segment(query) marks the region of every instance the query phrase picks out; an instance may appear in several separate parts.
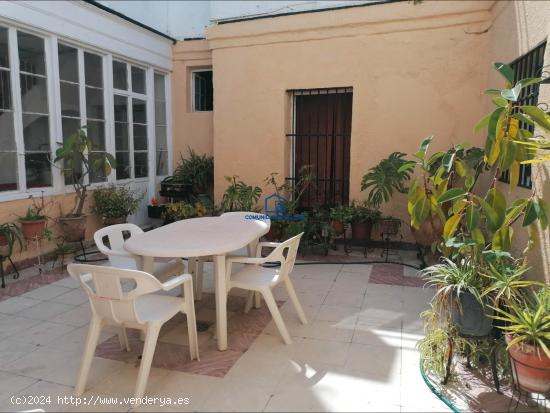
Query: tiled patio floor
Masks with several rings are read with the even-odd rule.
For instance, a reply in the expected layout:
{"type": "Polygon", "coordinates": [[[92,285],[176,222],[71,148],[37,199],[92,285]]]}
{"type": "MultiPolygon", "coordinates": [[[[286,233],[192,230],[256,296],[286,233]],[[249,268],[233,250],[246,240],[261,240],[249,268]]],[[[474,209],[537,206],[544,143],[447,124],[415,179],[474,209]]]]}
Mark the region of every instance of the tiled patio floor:
{"type": "MultiPolygon", "coordinates": [[[[447,407],[429,391],[421,378],[415,344],[421,334],[421,322],[417,314],[424,309],[432,292],[418,287],[380,284],[393,275],[393,282],[415,278],[415,270],[395,265],[378,264],[320,265],[296,265],[292,277],[309,321],[308,325],[301,325],[289,302],[283,303],[281,310],[294,341],[293,345],[284,345],[271,320],[223,378],[159,368],[152,369],[146,394],[153,397],[189,397],[189,405],[167,406],[143,406],[137,410],[204,411],[446,411],[447,407]]],[[[72,410],[129,410],[129,406],[57,406],[57,395],[71,395],[90,315],[89,305],[84,294],[71,279],[64,278],[21,295],[0,301],[0,410],[11,411],[41,408],[47,411],[72,410]],[[9,400],[14,394],[27,395],[51,395],[52,405],[14,406],[9,400]]],[[[96,356],[89,379],[85,396],[132,396],[137,373],[137,359],[121,361],[96,356]]],[[[212,291],[212,268],[206,267],[205,289],[212,291]]],[[[284,302],[287,295],[281,290],[276,290],[276,298],[284,302]]],[[[103,341],[113,336],[113,332],[104,332],[103,341]]]]}

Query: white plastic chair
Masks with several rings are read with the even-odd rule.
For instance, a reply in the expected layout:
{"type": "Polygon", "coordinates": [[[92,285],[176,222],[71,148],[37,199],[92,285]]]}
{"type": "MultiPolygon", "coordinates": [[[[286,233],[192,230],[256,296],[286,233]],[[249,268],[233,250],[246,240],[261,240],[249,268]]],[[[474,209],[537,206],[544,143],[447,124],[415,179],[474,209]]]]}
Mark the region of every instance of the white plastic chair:
{"type": "MultiPolygon", "coordinates": [[[[205,256],[207,257],[191,258],[189,260],[189,265],[190,269],[189,271],[193,277],[194,291],[196,300],[200,300],[202,296],[203,274],[204,262],[213,262],[212,257],[205,256]]],[[[235,211],[233,212],[225,212],[220,216],[228,219],[245,220],[248,215],[261,215],[261,213],[246,211],[235,211]]],[[[253,256],[256,250],[257,240],[247,246],[247,250],[248,256],[253,256]]],[[[227,257],[236,256],[240,256],[245,252],[243,247],[243,249],[229,253],[227,257]]],[[[256,299],[255,307],[259,309],[260,303],[260,296],[258,295],[256,299]]],[[[268,224],[270,228],[271,221],[267,220],[268,224]]]]}
{"type": "MultiPolygon", "coordinates": [[[[194,308],[192,280],[190,274],[182,274],[162,283],[155,277],[142,271],[119,269],[103,266],[79,264],[70,264],[67,268],[72,278],[77,280],[88,295],[92,309],[92,316],[75,388],[75,396],[80,396],[84,392],[87,379],[102,327],[106,325],[134,328],[145,332],[145,341],[134,396],[141,399],[145,390],[160,329],[164,323],[180,312],[187,315],[190,355],[192,359],[199,359],[195,313],[194,308]],[[175,297],[153,293],[160,291],[168,291],[183,284],[184,297],[175,297]],[[122,284],[127,280],[135,287],[129,291],[122,284]]],[[[121,338],[121,345],[129,349],[127,340],[123,343],[121,338]]]]}
{"type": "MultiPolygon", "coordinates": [[[[130,253],[124,249],[124,232],[128,232],[131,238],[133,236],[144,232],[139,226],[129,223],[124,223],[105,227],[95,232],[94,236],[94,240],[99,251],[107,256],[112,267],[123,269],[139,269],[138,261],[140,258],[130,253]],[[109,242],[109,247],[104,242],[104,238],[107,238],[109,242]]],[[[185,272],[185,265],[181,259],[175,259],[168,261],[155,261],[154,266],[153,275],[161,279],[167,277],[181,274],[185,272]]]]}
{"type": "MultiPolygon", "coordinates": [[[[227,259],[227,272],[229,276],[228,293],[231,288],[238,288],[261,293],[270,311],[274,321],[285,343],[292,344],[291,339],[272,293],[272,288],[283,282],[300,320],[303,324],[307,324],[307,319],[295,291],[289,275],[293,269],[300,240],[302,233],[281,243],[265,242],[260,242],[257,247],[256,257],[231,257],[227,259]],[[244,268],[232,274],[231,267],[233,263],[247,264],[244,268]],[[261,252],[263,247],[275,248],[267,257],[261,257],[261,252]],[[267,266],[262,264],[279,262],[281,267],[267,266]]],[[[249,311],[252,305],[252,297],[250,293],[245,310],[245,313],[249,311]]]]}

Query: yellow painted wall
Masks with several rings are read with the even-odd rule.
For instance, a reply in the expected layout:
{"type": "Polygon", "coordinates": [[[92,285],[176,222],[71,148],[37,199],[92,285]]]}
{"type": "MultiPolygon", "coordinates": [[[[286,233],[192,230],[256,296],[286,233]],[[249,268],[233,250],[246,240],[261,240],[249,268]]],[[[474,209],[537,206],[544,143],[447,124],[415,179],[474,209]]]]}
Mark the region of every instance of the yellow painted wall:
{"type": "MultiPolygon", "coordinates": [[[[290,130],[290,101],[287,90],[334,87],[353,87],[353,102],[350,175],[350,199],[361,199],[366,197],[360,190],[360,179],[367,170],[393,151],[414,152],[423,138],[432,134],[436,136],[434,149],[444,149],[466,139],[474,139],[470,131],[482,112],[483,98],[481,93],[487,77],[487,65],[480,63],[480,56],[486,56],[488,35],[467,34],[483,30],[489,22],[488,2],[430,2],[416,6],[408,2],[290,16],[214,26],[207,31],[214,70],[214,129],[215,193],[218,201],[225,187],[223,176],[237,174],[247,183],[259,185],[270,172],[278,172],[283,176],[289,176],[289,143],[285,135],[290,130]]],[[[403,194],[385,207],[385,212],[406,219],[403,194]]]]}
{"type": "Polygon", "coordinates": [[[192,112],[191,99],[191,70],[212,67],[211,54],[207,40],[194,40],[196,41],[178,42],[173,48],[174,70],[172,79],[173,119],[173,145],[174,167],[179,162],[181,153],[186,158],[188,145],[199,153],[213,154],[213,112],[192,112]]]}

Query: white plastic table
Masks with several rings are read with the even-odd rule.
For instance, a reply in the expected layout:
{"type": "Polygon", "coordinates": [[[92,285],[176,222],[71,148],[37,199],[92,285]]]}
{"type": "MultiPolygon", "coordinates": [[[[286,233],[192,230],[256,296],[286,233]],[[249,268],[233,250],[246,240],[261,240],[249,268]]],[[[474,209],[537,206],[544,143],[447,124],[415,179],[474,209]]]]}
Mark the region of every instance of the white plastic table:
{"type": "Polygon", "coordinates": [[[208,256],[213,256],[214,264],[216,308],[216,322],[217,344],[219,350],[227,350],[227,312],[226,308],[228,279],[225,262],[227,253],[240,249],[254,243],[269,230],[269,223],[261,220],[239,218],[228,216],[195,218],[180,221],[140,234],[133,236],[125,242],[124,247],[128,252],[141,257],[141,269],[149,274],[153,272],[154,257],[175,258],[179,257],[194,258],[208,256]]]}

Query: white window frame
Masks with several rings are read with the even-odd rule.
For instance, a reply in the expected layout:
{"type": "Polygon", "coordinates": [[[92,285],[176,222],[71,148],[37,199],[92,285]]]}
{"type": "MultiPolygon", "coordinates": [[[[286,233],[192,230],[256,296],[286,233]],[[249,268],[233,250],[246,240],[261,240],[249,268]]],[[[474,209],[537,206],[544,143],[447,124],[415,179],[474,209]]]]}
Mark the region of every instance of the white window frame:
{"type": "Polygon", "coordinates": [[[210,72],[214,73],[212,67],[207,67],[209,68],[191,69],[190,74],[190,88],[191,94],[190,98],[191,104],[191,111],[194,112],[201,112],[208,113],[213,112],[213,107],[211,111],[209,111],[197,110],[195,104],[195,85],[194,78],[196,73],[205,72],[210,72]]]}
{"type": "MultiPolygon", "coordinates": [[[[169,175],[171,168],[170,153],[171,155],[171,141],[169,138],[169,129],[171,126],[171,119],[168,115],[168,108],[169,106],[168,97],[170,85],[168,82],[168,75],[162,72],[155,70],[153,74],[153,92],[152,92],[154,104],[155,106],[153,111],[154,119],[155,139],[154,158],[153,165],[154,163],[155,176],[157,180],[161,180],[169,175]],[[155,87],[154,76],[157,75],[162,76],[164,81],[164,96],[165,116],[166,140],[167,162],[167,174],[157,175],[156,166],[156,158],[157,154],[156,147],[156,138],[157,140],[156,131],[157,124],[156,115],[156,105],[157,101],[155,98],[155,94],[156,92],[155,87]]],[[[170,131],[170,137],[171,135],[171,129],[170,131]]]]}
{"type": "MultiPolygon", "coordinates": [[[[103,186],[108,183],[149,182],[150,192],[154,193],[158,179],[154,162],[156,153],[154,107],[154,72],[165,76],[166,90],[167,141],[168,153],[168,175],[173,169],[172,159],[173,149],[172,137],[171,88],[171,73],[153,63],[138,62],[128,58],[70,38],[60,37],[53,33],[24,24],[16,24],[0,17],[0,25],[8,30],[8,47],[10,63],[10,87],[11,85],[15,142],[17,154],[18,189],[0,192],[0,202],[22,199],[43,194],[49,196],[74,192],[72,185],[66,185],[60,170],[52,164],[52,186],[27,189],[26,184],[21,96],[20,91],[20,75],[17,44],[17,30],[41,37],[44,41],[44,47],[48,100],[48,112],[51,158],[53,162],[62,134],[61,102],[58,57],[58,43],[78,49],[80,106],[80,126],[86,125],[85,83],[83,79],[84,63],[84,52],[89,52],[101,56],[103,64],[103,87],[105,148],[108,153],[115,154],[114,123],[114,111],[113,102],[114,94],[125,94],[146,101],[147,107],[148,177],[132,178],[125,180],[116,180],[116,171],[109,175],[106,182],[91,183],[91,188],[103,186]],[[112,60],[120,61],[132,66],[136,66],[145,70],[146,94],[133,93],[113,88],[112,60]]],[[[133,125],[129,122],[130,142],[133,146],[133,125]]],[[[130,158],[132,165],[132,176],[134,176],[133,149],[130,158]]],[[[131,91],[131,68],[128,68],[129,86],[131,91]]],[[[132,109],[130,100],[129,110],[130,118],[132,109]]]]}

